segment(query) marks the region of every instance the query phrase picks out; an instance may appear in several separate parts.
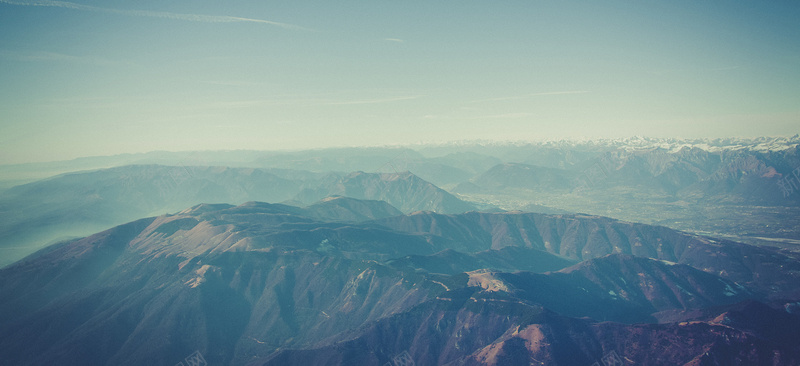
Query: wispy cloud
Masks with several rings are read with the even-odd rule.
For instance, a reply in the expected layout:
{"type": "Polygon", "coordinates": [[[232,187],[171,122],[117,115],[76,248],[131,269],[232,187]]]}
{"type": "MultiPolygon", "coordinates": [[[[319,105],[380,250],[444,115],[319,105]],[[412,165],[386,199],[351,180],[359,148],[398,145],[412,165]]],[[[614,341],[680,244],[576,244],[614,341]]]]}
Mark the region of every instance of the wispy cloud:
{"type": "Polygon", "coordinates": [[[266,24],[287,29],[302,30],[309,30],[295,25],[259,19],[229,16],[177,13],[154,11],[117,9],[98,7],[63,1],[49,1],[45,0],[35,1],[22,1],[0,0],[0,3],[22,6],[57,7],[77,10],[133,16],[151,17],[178,20],[198,22],[217,23],[248,22],[266,24]]]}
{"type": "Polygon", "coordinates": [[[208,103],[198,106],[203,108],[222,109],[251,108],[275,106],[310,106],[328,103],[324,100],[312,99],[305,99],[301,98],[293,99],[286,99],[276,98],[274,99],[263,99],[241,100],[224,101],[208,103]]]}
{"type": "Polygon", "coordinates": [[[345,101],[336,101],[327,103],[325,104],[332,105],[346,105],[369,104],[373,104],[386,103],[400,101],[417,99],[423,96],[420,95],[415,96],[408,96],[398,97],[379,99],[357,100],[345,101]]]}
{"type": "Polygon", "coordinates": [[[475,115],[471,114],[467,115],[461,114],[429,114],[421,116],[422,119],[429,120],[489,120],[502,119],[506,120],[511,119],[518,119],[527,118],[535,115],[534,113],[524,112],[511,112],[507,113],[475,115]]]}
{"type": "Polygon", "coordinates": [[[262,86],[263,83],[254,82],[250,81],[232,80],[207,80],[205,81],[201,81],[198,83],[202,84],[220,86],[243,87],[262,86]]]}
{"type": "Polygon", "coordinates": [[[107,66],[130,65],[128,62],[118,62],[100,58],[83,56],[78,56],[52,52],[37,51],[31,52],[21,52],[4,50],[0,50],[0,58],[9,60],[29,62],[30,61],[44,61],[63,62],[101,66],[107,66]]]}
{"type": "Polygon", "coordinates": [[[405,41],[401,39],[395,38],[384,38],[384,41],[386,41],[400,43],[405,43],[405,41]]]}
{"type": "Polygon", "coordinates": [[[404,96],[379,99],[338,100],[327,98],[273,98],[246,100],[238,100],[217,102],[203,105],[204,107],[217,108],[247,108],[273,106],[301,106],[305,107],[326,106],[358,105],[388,103],[416,99],[423,96],[404,96]]]}
{"type": "Polygon", "coordinates": [[[529,117],[533,115],[532,113],[522,112],[516,113],[506,113],[493,115],[489,115],[472,117],[469,119],[513,119],[524,118],[529,117]]]}
{"type": "Polygon", "coordinates": [[[470,103],[478,103],[500,101],[526,99],[540,96],[557,95],[582,94],[589,93],[589,91],[579,90],[575,91],[555,91],[534,93],[515,96],[493,98],[483,99],[470,101],[470,103]]]}

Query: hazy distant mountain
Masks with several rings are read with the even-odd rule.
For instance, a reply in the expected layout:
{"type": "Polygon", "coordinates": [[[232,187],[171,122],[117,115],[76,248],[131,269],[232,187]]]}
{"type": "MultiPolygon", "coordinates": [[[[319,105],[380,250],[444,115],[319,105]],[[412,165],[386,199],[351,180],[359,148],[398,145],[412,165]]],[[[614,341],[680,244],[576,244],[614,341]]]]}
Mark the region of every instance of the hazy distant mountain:
{"type": "Polygon", "coordinates": [[[360,222],[402,215],[403,213],[385,201],[369,200],[360,200],[348,197],[333,196],[324,199],[314,204],[310,205],[304,210],[308,216],[321,220],[334,221],[343,221],[360,222]]]}
{"type": "Polygon", "coordinates": [[[351,148],[333,148],[309,150],[292,152],[282,152],[266,153],[255,162],[263,167],[268,167],[303,170],[318,172],[343,171],[389,171],[398,169],[409,161],[413,161],[423,158],[420,154],[412,149],[399,147],[355,147],[351,148]]]}
{"type": "Polygon", "coordinates": [[[253,200],[279,202],[296,199],[296,205],[308,205],[333,195],[386,201],[406,214],[418,210],[452,213],[474,210],[473,200],[479,208],[497,207],[545,212],[588,212],[689,230],[752,237],[800,238],[800,224],[794,219],[800,200],[800,178],[794,177],[800,167],[800,137],[786,138],[687,140],[641,138],[576,142],[564,141],[519,144],[505,143],[482,144],[474,143],[406,148],[362,148],[314,150],[295,152],[160,152],[80,159],[71,162],[9,166],[2,169],[14,182],[32,175],[73,167],[105,166],[133,162],[158,162],[182,164],[173,167],[137,166],[67,174],[9,189],[0,193],[0,266],[31,252],[30,245],[38,247],[56,240],[84,235],[143,216],[171,212],[202,202],[242,203],[253,200]],[[462,195],[457,198],[410,173],[396,173],[406,170],[417,172],[462,195]],[[213,168],[194,166],[215,163],[259,168],[213,168]],[[349,169],[385,173],[348,174],[349,169]]]}
{"type": "Polygon", "coordinates": [[[663,139],[640,137],[621,139],[605,139],[580,141],[563,140],[523,143],[501,142],[466,142],[437,145],[421,145],[404,147],[335,148],[289,152],[267,151],[230,151],[154,152],[143,154],[126,154],[104,157],[90,157],[61,162],[22,164],[2,166],[0,181],[28,181],[66,172],[136,164],[157,164],[175,166],[229,166],[292,171],[303,170],[317,173],[361,171],[391,173],[410,171],[436,184],[456,184],[479,175],[500,164],[523,164],[587,174],[594,184],[607,180],[625,179],[656,177],[647,184],[663,184],[666,190],[673,191],[709,177],[734,162],[752,157],[773,168],[784,177],[800,166],[797,150],[800,143],[800,135],[789,137],[766,137],[751,139],[663,139]]]}
{"type": "MultiPolygon", "coordinates": [[[[313,191],[318,188],[314,183],[332,171],[342,177],[353,171],[399,173],[407,171],[437,185],[465,195],[460,198],[511,210],[542,206],[573,212],[587,212],[625,218],[632,221],[661,222],[676,227],[724,233],[720,230],[709,230],[716,224],[696,213],[699,207],[713,209],[715,205],[743,205],[755,212],[737,218],[738,209],[726,216],[727,222],[753,220],[766,226],[771,210],[763,207],[798,207],[800,203],[800,179],[794,176],[800,166],[800,136],[788,137],[745,139],[672,139],[638,138],[574,141],[567,140],[526,143],[494,142],[471,142],[403,147],[339,148],[290,152],[260,151],[164,152],[84,158],[66,162],[25,164],[1,167],[0,187],[54,173],[135,163],[162,164],[177,166],[222,166],[258,168],[313,191]],[[651,221],[658,213],[663,213],[666,217],[651,221]],[[643,212],[642,207],[651,207],[656,212],[643,212]]],[[[782,237],[798,237],[800,227],[771,223],[771,231],[782,237]]],[[[342,190],[329,189],[304,200],[307,205],[342,190]]],[[[248,196],[237,204],[251,199],[274,201],[280,200],[248,196]]],[[[765,236],[763,232],[748,231],[751,236],[765,236]]],[[[405,213],[409,211],[392,202],[405,213]]],[[[185,202],[184,206],[199,202],[185,202]]]]}
{"type": "Polygon", "coordinates": [[[343,177],[336,174],[323,175],[304,171],[273,169],[269,171],[249,168],[136,165],[94,171],[70,173],[12,188],[0,195],[0,266],[6,265],[53,241],[82,236],[141,217],[172,212],[200,203],[241,203],[249,201],[283,202],[295,198],[302,200],[299,205],[315,204],[313,211],[320,215],[313,218],[342,221],[361,221],[398,215],[402,213],[388,203],[406,211],[428,210],[451,213],[468,211],[475,208],[437,187],[409,173],[397,174],[354,173],[343,177]],[[358,201],[344,198],[344,196],[385,201],[390,203],[358,201]],[[326,199],[332,196],[343,196],[335,202],[326,199]],[[342,209],[346,205],[359,206],[342,209]]]}
{"type": "Polygon", "coordinates": [[[739,203],[781,205],[797,204],[800,200],[799,195],[784,195],[777,183],[786,176],[790,176],[795,168],[800,167],[799,148],[796,146],[779,151],[766,153],[752,150],[733,150],[709,151],[694,147],[684,147],[676,151],[671,151],[662,149],[625,151],[619,150],[602,155],[595,164],[586,168],[584,178],[592,188],[614,187],[620,185],[657,189],[682,199],[693,201],[709,201],[723,203],[739,203]]]}
{"type": "Polygon", "coordinates": [[[516,163],[506,163],[497,165],[462,185],[456,187],[454,191],[459,192],[463,191],[468,192],[474,191],[491,193],[499,190],[523,188],[535,191],[542,190],[568,192],[577,185],[578,173],[559,169],[542,167],[516,163]]]}
{"type": "Polygon", "coordinates": [[[660,147],[634,148],[624,145],[611,145],[601,148],[595,147],[593,153],[567,154],[562,146],[552,151],[536,146],[537,153],[525,161],[533,161],[543,165],[534,165],[509,162],[497,165],[473,177],[455,188],[455,192],[493,194],[502,194],[521,189],[550,194],[563,194],[573,191],[590,196],[601,192],[618,190],[623,187],[640,193],[643,199],[659,200],[661,196],[669,196],[689,202],[750,204],[786,206],[800,204],[800,195],[792,191],[786,192],[779,187],[782,179],[793,179],[794,171],[800,167],[800,147],[794,145],[775,151],[764,151],[739,147],[735,149],[722,148],[706,150],[696,146],[684,145],[678,149],[665,149],[660,147]]]}
{"type": "Polygon", "coordinates": [[[305,189],[295,197],[299,201],[309,203],[331,196],[343,196],[361,199],[380,200],[385,201],[405,213],[417,211],[430,211],[444,213],[460,213],[475,210],[475,206],[459,199],[440,188],[408,172],[400,173],[372,173],[356,172],[344,176],[332,174],[325,178],[314,187],[305,189]]]}
{"type": "Polygon", "coordinates": [[[463,199],[478,203],[487,203],[506,210],[526,210],[551,213],[562,212],[582,212],[614,217],[630,221],[664,225],[677,229],[711,234],[764,245],[780,245],[787,248],[796,247],[800,232],[800,169],[800,137],[788,138],[696,140],[641,139],[598,140],[581,142],[559,141],[525,144],[497,144],[454,146],[465,151],[504,157],[501,163],[455,186],[448,187],[463,199]]]}
{"type": "Polygon", "coordinates": [[[433,157],[418,161],[408,166],[408,170],[426,180],[440,186],[454,185],[468,181],[471,177],[484,172],[493,166],[503,162],[495,157],[469,152],[458,152],[442,156],[433,157]]]}
{"type": "Polygon", "coordinates": [[[559,365],[590,364],[612,352],[642,364],[684,364],[697,360],[734,358],[785,365],[795,364],[798,359],[797,316],[760,305],[719,308],[752,298],[780,306],[800,300],[800,260],[778,251],[699,237],[663,228],[583,215],[549,215],[514,213],[416,214],[359,222],[362,218],[396,213],[384,203],[334,198],[306,207],[250,202],[242,205],[202,204],[173,215],[138,220],[82,239],[53,246],[0,271],[0,364],[54,364],[67,359],[76,364],[173,365],[198,350],[210,364],[290,364],[382,365],[398,357],[409,357],[419,364],[528,364],[533,360],[559,365]],[[672,318],[696,319],[690,323],[644,324],[597,323],[603,319],[632,322],[665,320],[665,312],[672,318]],[[759,328],[754,319],[781,322],[779,327],[759,328]],[[667,355],[654,355],[653,346],[663,347],[667,355]],[[646,347],[636,344],[643,339],[653,339],[646,347]],[[331,215],[344,220],[320,220],[331,215]]]}
{"type": "Polygon", "coordinates": [[[70,173],[15,187],[4,192],[0,197],[0,266],[6,265],[32,252],[46,243],[67,237],[84,236],[100,230],[145,216],[174,212],[201,202],[239,203],[256,200],[279,202],[290,198],[299,191],[299,184],[257,169],[216,167],[180,167],[148,165],[144,166],[128,166],[94,171],[70,173]]]}

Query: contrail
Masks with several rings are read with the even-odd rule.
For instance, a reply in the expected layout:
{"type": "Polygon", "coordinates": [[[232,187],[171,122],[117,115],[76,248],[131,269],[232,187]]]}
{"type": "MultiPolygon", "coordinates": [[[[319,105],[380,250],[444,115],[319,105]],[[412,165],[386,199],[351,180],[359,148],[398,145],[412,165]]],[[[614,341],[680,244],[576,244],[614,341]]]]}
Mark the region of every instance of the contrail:
{"type": "Polygon", "coordinates": [[[23,6],[57,7],[78,10],[133,16],[151,17],[169,19],[188,21],[212,23],[222,23],[243,22],[262,23],[287,29],[302,30],[309,30],[302,27],[290,24],[271,21],[267,20],[230,16],[208,15],[177,13],[140,10],[124,10],[98,7],[86,5],[63,1],[20,1],[0,0],[0,3],[23,6]]]}

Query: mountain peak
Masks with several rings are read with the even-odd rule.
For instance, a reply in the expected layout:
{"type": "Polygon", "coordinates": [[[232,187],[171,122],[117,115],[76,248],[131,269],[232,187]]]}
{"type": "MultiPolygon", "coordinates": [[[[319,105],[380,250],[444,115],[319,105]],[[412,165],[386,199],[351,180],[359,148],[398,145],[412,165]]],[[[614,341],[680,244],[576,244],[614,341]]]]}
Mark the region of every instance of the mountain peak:
{"type": "Polygon", "coordinates": [[[344,176],[331,177],[317,187],[307,188],[298,194],[297,199],[308,203],[317,202],[327,197],[334,196],[343,196],[366,200],[378,200],[385,201],[405,213],[422,210],[426,210],[447,213],[460,213],[476,209],[473,205],[463,201],[444,190],[424,180],[409,172],[397,173],[376,173],[354,172],[344,176]]]}

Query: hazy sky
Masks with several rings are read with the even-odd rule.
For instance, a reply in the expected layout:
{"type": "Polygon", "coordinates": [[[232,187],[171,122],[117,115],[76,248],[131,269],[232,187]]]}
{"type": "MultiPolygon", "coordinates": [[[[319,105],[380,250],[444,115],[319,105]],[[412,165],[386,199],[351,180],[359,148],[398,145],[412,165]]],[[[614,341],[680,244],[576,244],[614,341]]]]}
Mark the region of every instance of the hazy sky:
{"type": "Polygon", "coordinates": [[[788,135],[800,132],[800,1],[316,1],[98,0],[54,1],[0,0],[0,164],[159,150],[242,149],[288,149],[480,139],[519,140],[583,136],[616,137],[637,135],[682,137],[788,135]]]}

